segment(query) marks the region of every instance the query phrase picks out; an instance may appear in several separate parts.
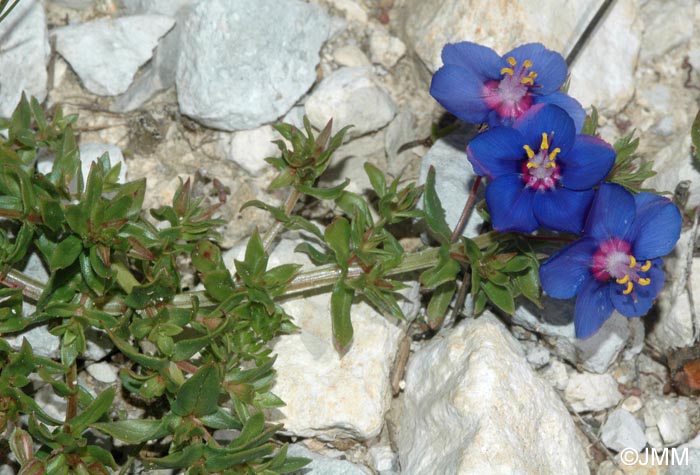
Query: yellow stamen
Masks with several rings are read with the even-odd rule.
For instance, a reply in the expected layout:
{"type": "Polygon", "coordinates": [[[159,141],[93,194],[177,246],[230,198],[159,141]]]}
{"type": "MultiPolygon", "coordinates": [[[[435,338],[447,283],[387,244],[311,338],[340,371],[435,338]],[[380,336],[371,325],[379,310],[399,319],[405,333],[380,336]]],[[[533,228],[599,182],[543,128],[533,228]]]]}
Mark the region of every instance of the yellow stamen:
{"type": "Polygon", "coordinates": [[[513,68],[517,63],[516,59],[513,57],[508,57],[506,60],[513,68]]]}
{"type": "Polygon", "coordinates": [[[533,64],[530,60],[526,60],[523,62],[523,66],[526,68],[530,68],[533,64]]]}
{"type": "Polygon", "coordinates": [[[533,79],[534,79],[539,75],[536,72],[532,71],[528,74],[528,78],[529,77],[533,79]]]}
{"type": "Polygon", "coordinates": [[[647,278],[639,278],[638,281],[639,284],[643,286],[646,286],[650,284],[651,283],[651,279],[647,278]]]}
{"type": "Polygon", "coordinates": [[[561,152],[560,148],[556,147],[558,148],[553,149],[549,156],[549,160],[552,161],[554,161],[557,155],[557,154],[561,152]]]}
{"type": "Polygon", "coordinates": [[[542,140],[540,148],[542,150],[547,150],[549,147],[548,138],[546,133],[544,131],[542,134],[542,140]]]}
{"type": "Polygon", "coordinates": [[[532,159],[535,155],[534,151],[527,145],[522,146],[525,150],[529,159],[532,159]]]}
{"type": "Polygon", "coordinates": [[[633,283],[628,281],[626,290],[623,291],[623,294],[627,295],[631,293],[633,289],[633,283]]]}
{"type": "Polygon", "coordinates": [[[533,86],[534,85],[534,81],[532,78],[528,77],[525,77],[520,79],[521,84],[533,86]]]}
{"type": "Polygon", "coordinates": [[[528,162],[526,165],[527,168],[529,169],[534,168],[538,168],[538,165],[533,162],[528,162]]]}
{"type": "Polygon", "coordinates": [[[641,270],[645,272],[649,270],[650,269],[652,265],[651,261],[647,260],[645,264],[642,267],[641,265],[641,270]]]}
{"type": "Polygon", "coordinates": [[[620,284],[626,284],[629,280],[629,276],[627,275],[626,274],[623,278],[617,279],[616,280],[617,283],[620,284]]]}
{"type": "Polygon", "coordinates": [[[546,162],[545,168],[554,168],[556,167],[556,163],[552,162],[548,162],[547,164],[546,162]]]}
{"type": "Polygon", "coordinates": [[[629,267],[631,268],[635,268],[636,264],[636,258],[635,260],[634,256],[630,255],[629,257],[630,259],[630,263],[629,267]]]}
{"type": "Polygon", "coordinates": [[[500,70],[500,74],[503,75],[503,74],[507,74],[512,76],[514,73],[513,69],[505,67],[500,70]]]}

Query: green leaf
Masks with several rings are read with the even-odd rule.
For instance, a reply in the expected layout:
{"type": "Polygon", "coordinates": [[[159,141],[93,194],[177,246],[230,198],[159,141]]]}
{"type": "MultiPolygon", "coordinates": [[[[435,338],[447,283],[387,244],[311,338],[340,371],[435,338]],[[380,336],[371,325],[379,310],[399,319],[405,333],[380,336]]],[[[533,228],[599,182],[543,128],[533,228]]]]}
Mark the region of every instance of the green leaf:
{"type": "Polygon", "coordinates": [[[445,212],[441,204],[437,193],[435,189],[435,168],[431,166],[427,174],[424,191],[424,210],[428,226],[435,234],[438,239],[443,243],[449,243],[452,234],[445,218],[445,212]]]}
{"type": "Polygon", "coordinates": [[[435,266],[423,272],[420,277],[420,281],[422,285],[428,288],[434,288],[444,283],[455,280],[460,270],[460,266],[458,262],[452,259],[450,255],[450,247],[448,244],[444,244],[439,248],[438,261],[435,266]]]}
{"type": "Polygon", "coordinates": [[[191,253],[192,262],[197,271],[204,272],[215,270],[215,269],[224,267],[220,248],[210,240],[203,239],[198,241],[191,253]]]}
{"type": "Polygon", "coordinates": [[[581,133],[587,135],[595,136],[597,132],[598,124],[598,112],[596,108],[592,106],[591,114],[586,117],[583,128],[581,133]]]}
{"type": "Polygon", "coordinates": [[[501,270],[504,272],[510,273],[519,272],[526,269],[532,265],[532,259],[526,256],[516,256],[509,260],[501,270]]]}
{"type": "Polygon", "coordinates": [[[540,308],[542,308],[540,300],[540,285],[538,269],[535,265],[527,272],[517,276],[515,281],[524,296],[540,308]]]}
{"type": "Polygon", "coordinates": [[[212,364],[208,364],[203,366],[188,380],[181,386],[172,405],[172,409],[173,413],[181,416],[187,416],[191,415],[198,417],[211,414],[216,412],[218,406],[219,392],[221,381],[218,369],[212,364]]]}
{"type": "Polygon", "coordinates": [[[225,301],[231,294],[235,290],[235,286],[233,280],[229,271],[225,268],[204,272],[201,276],[202,282],[209,296],[214,300],[218,302],[225,301]]]}
{"type": "Polygon", "coordinates": [[[312,246],[311,244],[305,242],[296,246],[294,250],[298,252],[306,254],[313,263],[318,266],[334,262],[332,256],[320,251],[312,246]]]}
{"type": "Polygon", "coordinates": [[[450,281],[442,284],[436,288],[431,298],[426,311],[427,322],[431,329],[435,330],[441,327],[452,300],[457,290],[457,286],[455,281],[450,281]]]}
{"type": "Polygon", "coordinates": [[[73,264],[80,254],[83,248],[82,245],[82,241],[74,235],[70,235],[59,243],[55,248],[52,255],[49,258],[47,255],[47,260],[51,271],[54,272],[57,270],[65,268],[73,264]]]}
{"type": "Polygon", "coordinates": [[[228,410],[221,408],[217,408],[216,412],[199,418],[202,423],[206,426],[213,429],[229,429],[238,430],[242,429],[243,425],[241,421],[231,415],[228,410]]]}
{"type": "Polygon", "coordinates": [[[169,361],[167,359],[154,357],[141,353],[135,348],[131,346],[125,341],[117,337],[113,332],[106,328],[105,331],[113,342],[116,347],[130,359],[143,366],[155,370],[163,370],[169,365],[169,361]]]}
{"type": "Polygon", "coordinates": [[[72,436],[76,437],[80,436],[85,429],[90,425],[96,422],[106,414],[111,408],[115,393],[114,388],[109,388],[98,395],[91,404],[78,415],[69,421],[72,436]]]}
{"type": "Polygon", "coordinates": [[[317,188],[300,184],[296,186],[297,190],[305,194],[313,197],[320,200],[333,200],[338,199],[346,186],[350,183],[350,179],[346,179],[343,183],[334,187],[328,188],[317,188]]]}
{"type": "Polygon", "coordinates": [[[335,284],[331,295],[331,312],[332,326],[333,342],[336,349],[341,356],[345,354],[350,347],[353,337],[353,330],[350,312],[354,296],[354,291],[345,285],[344,281],[341,277],[335,284]]]}
{"type": "Polygon", "coordinates": [[[384,175],[382,171],[375,166],[369,162],[365,162],[364,169],[376,194],[381,198],[386,194],[386,180],[384,175]]]}
{"type": "Polygon", "coordinates": [[[482,288],[491,302],[503,311],[512,315],[515,309],[514,306],[514,300],[508,289],[488,281],[486,281],[481,283],[482,288]]]}
{"type": "Polygon", "coordinates": [[[128,444],[138,444],[146,442],[150,440],[161,438],[168,434],[167,419],[152,420],[132,419],[112,422],[94,423],[89,426],[128,444]]]}
{"type": "Polygon", "coordinates": [[[169,455],[159,458],[146,458],[145,461],[152,463],[160,467],[173,469],[184,468],[189,468],[203,456],[205,446],[201,444],[194,445],[189,445],[180,451],[168,454],[169,455]]]}
{"type": "Polygon", "coordinates": [[[205,466],[208,471],[215,472],[219,472],[229,468],[257,460],[271,454],[274,450],[274,445],[270,444],[265,444],[260,446],[238,451],[233,453],[207,453],[205,466]]]}
{"type": "Polygon", "coordinates": [[[351,229],[349,221],[343,217],[336,217],[331,224],[328,225],[325,230],[324,235],[326,242],[335,254],[338,265],[343,269],[347,269],[350,255],[350,233],[351,229]]]}
{"type": "Polygon", "coordinates": [[[43,222],[47,226],[52,230],[57,232],[61,230],[65,221],[65,216],[62,208],[58,202],[44,196],[39,196],[39,207],[43,222]]]}

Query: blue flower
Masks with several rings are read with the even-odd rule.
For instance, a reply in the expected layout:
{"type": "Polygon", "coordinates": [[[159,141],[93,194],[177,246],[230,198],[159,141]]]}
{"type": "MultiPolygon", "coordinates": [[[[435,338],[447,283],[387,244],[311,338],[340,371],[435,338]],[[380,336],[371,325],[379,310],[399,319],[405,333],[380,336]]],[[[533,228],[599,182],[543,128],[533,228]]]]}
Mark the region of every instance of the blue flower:
{"type": "Polygon", "coordinates": [[[647,313],[664,284],[664,274],[661,257],[669,253],[675,245],[680,235],[681,217],[679,210],[670,200],[651,193],[641,193],[634,196],[619,185],[605,184],[600,187],[592,204],[582,238],[559,250],[540,266],[540,277],[543,290],[553,298],[566,299],[577,296],[574,319],[577,338],[586,338],[595,333],[611,315],[614,309],[628,317],[638,317],[647,313]]]}
{"type": "Polygon", "coordinates": [[[581,105],[574,99],[559,91],[567,76],[567,65],[562,56],[538,43],[525,44],[510,51],[502,57],[490,48],[469,42],[462,42],[454,44],[447,44],[442,51],[443,66],[433,75],[430,93],[447,110],[462,120],[473,123],[488,123],[491,127],[510,124],[536,104],[547,103],[556,105],[564,109],[574,120],[576,131],[581,131],[586,115],[581,105]]]}
{"type": "Polygon", "coordinates": [[[486,191],[486,200],[494,228],[503,232],[510,231],[531,232],[540,227],[578,234],[583,228],[587,212],[594,195],[592,188],[602,182],[614,165],[616,153],[612,147],[598,138],[586,135],[576,135],[574,122],[565,111],[556,106],[543,104],[534,106],[516,120],[512,127],[498,127],[488,130],[474,138],[467,148],[467,156],[477,174],[490,178],[486,191]]]}

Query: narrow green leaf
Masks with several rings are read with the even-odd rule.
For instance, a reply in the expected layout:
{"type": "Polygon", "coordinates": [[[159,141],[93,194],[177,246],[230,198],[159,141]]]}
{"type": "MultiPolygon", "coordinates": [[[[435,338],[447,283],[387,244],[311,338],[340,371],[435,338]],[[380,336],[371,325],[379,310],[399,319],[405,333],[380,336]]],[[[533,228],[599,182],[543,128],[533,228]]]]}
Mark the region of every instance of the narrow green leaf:
{"type": "Polygon", "coordinates": [[[318,188],[300,184],[296,186],[297,190],[305,194],[320,200],[334,200],[339,198],[345,188],[350,183],[349,179],[346,179],[342,184],[329,188],[318,188]]]}
{"type": "Polygon", "coordinates": [[[168,428],[164,419],[152,420],[132,419],[112,422],[94,423],[89,426],[128,444],[139,444],[147,441],[164,437],[168,432],[168,428]]]}
{"type": "Polygon", "coordinates": [[[324,234],[326,242],[335,254],[338,265],[343,269],[347,269],[350,255],[350,223],[345,217],[336,217],[331,224],[326,227],[324,234]]]}
{"type": "Polygon", "coordinates": [[[50,269],[53,272],[67,267],[74,263],[82,251],[82,241],[74,235],[71,235],[58,243],[48,261],[50,269]]]}
{"type": "Polygon", "coordinates": [[[421,274],[420,279],[421,284],[428,288],[434,288],[444,283],[455,280],[460,270],[460,266],[458,262],[454,260],[450,257],[450,247],[448,244],[444,244],[439,248],[438,261],[434,267],[428,269],[421,274]]]}
{"type": "Polygon", "coordinates": [[[179,469],[189,468],[203,456],[205,446],[201,444],[197,444],[195,445],[188,445],[181,450],[160,458],[146,458],[145,461],[152,463],[162,468],[179,469]]]}
{"type": "Polygon", "coordinates": [[[75,437],[80,436],[85,429],[91,424],[95,423],[107,413],[111,408],[115,393],[114,388],[108,388],[108,389],[99,394],[90,405],[74,418],[70,419],[71,434],[75,437]]]}
{"type": "Polygon", "coordinates": [[[125,341],[119,338],[113,333],[109,329],[105,329],[105,331],[118,349],[130,359],[143,366],[155,370],[163,370],[169,365],[169,361],[167,359],[150,356],[141,353],[135,348],[131,346],[125,341]]]}
{"type": "Polygon", "coordinates": [[[384,175],[382,171],[375,166],[369,162],[365,162],[364,169],[377,196],[381,199],[386,193],[386,180],[384,175]]]}
{"type": "Polygon", "coordinates": [[[353,337],[353,330],[350,312],[354,296],[354,291],[346,286],[342,278],[335,283],[331,296],[331,311],[333,342],[337,352],[342,356],[349,350],[353,337]]]}
{"type": "Polygon", "coordinates": [[[450,281],[442,284],[436,288],[431,298],[426,311],[427,321],[431,329],[435,330],[441,327],[447,312],[457,289],[456,281],[450,281]]]}
{"type": "Polygon", "coordinates": [[[699,110],[692,124],[691,129],[691,140],[694,148],[693,159],[693,164],[696,169],[700,171],[700,112],[699,110]]]}
{"type": "Polygon", "coordinates": [[[202,423],[206,426],[213,429],[228,429],[239,430],[243,428],[241,421],[231,415],[228,410],[221,408],[217,408],[216,412],[199,418],[202,423]]]}
{"type": "Polygon", "coordinates": [[[500,286],[488,281],[484,281],[481,285],[486,295],[492,303],[505,312],[512,315],[514,311],[514,300],[507,288],[500,286]]]}
{"type": "Polygon", "coordinates": [[[451,232],[445,218],[445,212],[441,204],[437,193],[435,189],[435,169],[431,166],[427,174],[424,191],[424,209],[428,226],[443,243],[449,243],[451,236],[451,232]]]}

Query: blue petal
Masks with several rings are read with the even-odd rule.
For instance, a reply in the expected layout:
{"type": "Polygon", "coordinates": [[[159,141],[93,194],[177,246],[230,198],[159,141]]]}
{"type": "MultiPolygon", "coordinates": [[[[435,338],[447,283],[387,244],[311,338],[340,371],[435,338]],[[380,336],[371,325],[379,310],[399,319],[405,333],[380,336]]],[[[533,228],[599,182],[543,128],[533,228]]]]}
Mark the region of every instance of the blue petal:
{"type": "Polygon", "coordinates": [[[575,307],[574,315],[576,338],[588,338],[598,331],[600,328],[611,315],[614,309],[609,293],[609,283],[599,281],[592,277],[583,284],[578,294],[575,307]]]}
{"type": "Polygon", "coordinates": [[[621,186],[616,184],[605,183],[599,187],[591,206],[584,230],[584,235],[591,236],[600,242],[606,241],[612,237],[623,238],[631,227],[635,214],[635,204],[633,196],[621,186]]]}
{"type": "Polygon", "coordinates": [[[518,63],[516,67],[518,67],[526,60],[530,60],[532,64],[531,70],[536,72],[537,76],[534,81],[535,87],[530,90],[535,94],[544,95],[550,94],[558,90],[566,79],[567,73],[567,66],[565,60],[559,53],[546,49],[541,43],[529,43],[516,48],[504,55],[504,58],[514,57],[518,63]]]}
{"type": "Polygon", "coordinates": [[[628,240],[633,243],[633,253],[637,259],[651,259],[663,256],[671,252],[679,238],[682,219],[679,210],[669,199],[650,193],[641,193],[635,196],[635,201],[637,208],[635,220],[628,234],[628,240]]]}
{"type": "Polygon", "coordinates": [[[577,100],[566,94],[561,92],[556,92],[543,96],[533,95],[533,104],[545,103],[555,105],[565,110],[572,119],[574,121],[576,133],[580,133],[582,131],[586,116],[585,110],[577,100]]]}
{"type": "Polygon", "coordinates": [[[538,228],[538,224],[533,213],[533,203],[535,192],[528,188],[524,188],[524,184],[520,175],[515,174],[498,177],[486,187],[486,200],[494,227],[498,231],[504,232],[508,231],[531,232],[538,228]]]}
{"type": "Polygon", "coordinates": [[[525,157],[523,146],[525,142],[521,134],[512,128],[504,127],[498,127],[479,134],[469,144],[467,148],[467,157],[472,164],[477,174],[491,178],[507,174],[519,173],[525,157]]]}
{"type": "Polygon", "coordinates": [[[571,150],[565,154],[560,154],[556,159],[562,164],[561,175],[561,183],[564,187],[576,190],[584,190],[589,189],[603,181],[614,165],[616,156],[615,150],[607,143],[596,137],[585,135],[577,135],[571,150]]]}
{"type": "Polygon", "coordinates": [[[616,309],[623,315],[627,317],[637,317],[645,315],[650,309],[655,299],[663,287],[665,276],[664,272],[661,267],[662,263],[662,259],[654,259],[652,262],[652,267],[647,273],[641,275],[651,279],[651,283],[646,286],[635,284],[631,293],[627,295],[623,294],[626,285],[611,283],[610,290],[610,297],[616,309]]]}
{"type": "Polygon", "coordinates": [[[574,143],[575,136],[575,127],[573,121],[564,110],[554,105],[541,104],[533,106],[516,120],[513,125],[514,128],[522,133],[528,145],[535,151],[539,150],[542,140],[542,133],[553,134],[549,139],[549,149],[560,148],[560,154],[564,155],[569,152],[574,143]]]}
{"type": "Polygon", "coordinates": [[[553,230],[577,234],[581,232],[583,228],[587,213],[594,196],[594,190],[576,191],[561,188],[550,191],[540,192],[536,194],[534,202],[534,212],[540,226],[553,230]]]}
{"type": "Polygon", "coordinates": [[[593,278],[589,268],[594,254],[598,247],[594,239],[582,238],[562,248],[543,263],[539,269],[539,274],[542,288],[549,296],[560,299],[566,299],[574,297],[579,291],[586,279],[593,278]]]}
{"type": "Polygon", "coordinates": [[[485,46],[466,41],[457,43],[445,45],[442,51],[442,60],[445,65],[451,64],[471,71],[482,79],[482,83],[490,79],[498,80],[501,76],[500,72],[502,60],[500,56],[493,50],[485,46]]]}
{"type": "Polygon", "coordinates": [[[468,70],[452,65],[445,65],[434,74],[432,79],[430,93],[446,110],[465,121],[473,123],[482,123],[486,121],[490,110],[483,98],[483,82],[473,73],[468,70]]]}

